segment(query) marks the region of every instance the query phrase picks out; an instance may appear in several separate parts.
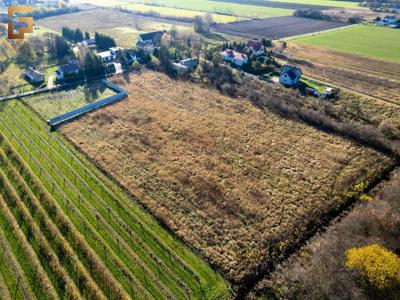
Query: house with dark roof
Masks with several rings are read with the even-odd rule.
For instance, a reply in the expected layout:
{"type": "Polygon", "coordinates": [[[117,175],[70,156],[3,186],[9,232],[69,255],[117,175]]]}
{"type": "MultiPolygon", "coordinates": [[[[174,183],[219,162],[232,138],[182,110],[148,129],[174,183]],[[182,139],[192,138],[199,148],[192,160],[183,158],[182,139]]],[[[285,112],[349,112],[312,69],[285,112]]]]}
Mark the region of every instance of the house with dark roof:
{"type": "Polygon", "coordinates": [[[242,66],[248,63],[248,56],[245,54],[234,51],[234,50],[227,49],[221,52],[220,51],[221,58],[225,61],[230,62],[238,66],[242,66]]]}
{"type": "Polygon", "coordinates": [[[147,43],[151,43],[155,45],[159,44],[163,35],[164,32],[162,31],[155,31],[157,32],[152,32],[141,34],[138,37],[138,42],[147,43]]]}
{"type": "Polygon", "coordinates": [[[264,46],[261,41],[257,39],[252,39],[254,40],[250,40],[246,43],[245,52],[248,54],[254,54],[258,56],[265,54],[265,50],[264,46]]]}
{"type": "Polygon", "coordinates": [[[199,62],[198,58],[189,58],[187,59],[181,60],[172,64],[173,69],[174,69],[179,73],[183,74],[192,72],[198,66],[199,62]]]}
{"type": "Polygon", "coordinates": [[[156,46],[158,46],[161,44],[161,40],[164,33],[164,32],[160,31],[156,31],[156,32],[145,33],[139,35],[136,44],[136,49],[141,50],[143,50],[148,53],[153,53],[156,46]]]}
{"type": "Polygon", "coordinates": [[[45,78],[45,75],[42,73],[30,67],[28,67],[28,68],[24,73],[26,79],[30,82],[36,84],[44,82],[45,78]]]}
{"type": "Polygon", "coordinates": [[[281,70],[279,82],[284,85],[287,86],[296,86],[299,82],[301,78],[302,74],[302,70],[298,68],[293,66],[288,65],[284,65],[281,70]]]}
{"type": "Polygon", "coordinates": [[[58,70],[56,72],[56,76],[58,80],[62,80],[66,78],[71,76],[78,75],[80,72],[80,68],[78,64],[74,63],[70,63],[65,65],[60,66],[58,70]]]}

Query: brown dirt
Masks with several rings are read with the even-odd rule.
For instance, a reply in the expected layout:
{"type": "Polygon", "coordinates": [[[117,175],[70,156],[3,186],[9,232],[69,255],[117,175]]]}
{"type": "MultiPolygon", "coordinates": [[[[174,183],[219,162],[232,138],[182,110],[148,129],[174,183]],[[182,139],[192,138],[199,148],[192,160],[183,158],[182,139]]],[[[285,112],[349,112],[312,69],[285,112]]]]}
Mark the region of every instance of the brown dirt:
{"type": "Polygon", "coordinates": [[[305,234],[307,225],[318,221],[321,215],[341,203],[342,197],[338,196],[347,191],[358,181],[371,176],[387,165],[388,159],[372,150],[358,146],[348,140],[321,132],[303,124],[283,118],[269,111],[261,111],[246,100],[236,100],[220,95],[217,91],[206,89],[189,82],[174,81],[160,73],[146,72],[140,75],[132,75],[128,83],[119,82],[129,91],[129,99],[97,111],[62,128],[63,132],[134,194],[138,196],[141,202],[166,223],[179,236],[196,248],[236,283],[252,272],[252,268],[267,260],[271,260],[267,253],[266,246],[286,247],[305,234]]]}

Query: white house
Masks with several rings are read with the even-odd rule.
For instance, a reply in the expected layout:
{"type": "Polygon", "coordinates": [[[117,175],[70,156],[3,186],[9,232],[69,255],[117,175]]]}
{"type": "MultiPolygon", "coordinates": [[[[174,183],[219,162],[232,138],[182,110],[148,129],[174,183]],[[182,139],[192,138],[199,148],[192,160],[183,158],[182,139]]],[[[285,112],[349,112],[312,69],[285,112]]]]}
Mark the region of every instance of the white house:
{"type": "Polygon", "coordinates": [[[114,47],[110,48],[108,49],[110,50],[98,53],[97,52],[97,56],[101,59],[103,63],[108,63],[113,61],[116,60],[119,53],[123,53],[124,52],[124,48],[120,47],[114,47]]]}
{"type": "Polygon", "coordinates": [[[60,66],[58,70],[56,72],[56,78],[59,80],[61,80],[69,76],[71,76],[78,75],[80,71],[80,67],[76,64],[74,63],[70,63],[65,65],[60,66]]]}
{"type": "Polygon", "coordinates": [[[245,54],[234,51],[234,50],[227,49],[221,52],[220,51],[221,58],[225,61],[231,62],[232,63],[238,66],[242,66],[248,63],[248,56],[245,54]]]}
{"type": "Polygon", "coordinates": [[[281,70],[279,82],[284,85],[287,86],[294,86],[298,84],[300,80],[302,75],[302,71],[299,68],[287,65],[284,65],[281,70]]]}

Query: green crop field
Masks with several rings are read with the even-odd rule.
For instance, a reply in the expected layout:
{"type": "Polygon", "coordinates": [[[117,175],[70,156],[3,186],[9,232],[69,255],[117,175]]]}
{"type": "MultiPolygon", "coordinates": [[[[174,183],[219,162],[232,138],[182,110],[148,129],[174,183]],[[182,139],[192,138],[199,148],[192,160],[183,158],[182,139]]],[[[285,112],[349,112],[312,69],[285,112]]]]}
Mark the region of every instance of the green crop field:
{"type": "MultiPolygon", "coordinates": [[[[199,11],[224,14],[250,18],[265,18],[277,16],[284,16],[291,15],[295,10],[287,9],[275,8],[252,5],[231,3],[227,2],[223,2],[200,0],[187,0],[183,1],[177,0],[156,0],[151,3],[170,7],[199,11]]],[[[145,3],[147,1],[139,1],[145,3]]],[[[124,1],[129,2],[128,0],[124,1]]]]}
{"type": "Polygon", "coordinates": [[[358,8],[363,8],[358,5],[360,3],[358,2],[352,1],[348,1],[322,0],[273,0],[273,2],[293,3],[298,4],[305,4],[316,5],[327,6],[338,7],[349,8],[353,8],[357,7],[358,8]]]}
{"type": "Polygon", "coordinates": [[[293,42],[323,47],[370,57],[400,63],[400,29],[395,29],[372,26],[362,25],[310,36],[302,37],[298,39],[294,39],[293,42]]]}
{"type": "Polygon", "coordinates": [[[48,119],[70,111],[77,108],[83,107],[83,106],[98,100],[114,95],[115,93],[100,82],[92,83],[88,86],[81,85],[65,90],[38,94],[24,98],[23,100],[43,117],[43,118],[48,119]]]}
{"type": "Polygon", "coordinates": [[[48,128],[31,109],[18,100],[1,103],[0,112],[0,267],[0,297],[19,299],[227,299],[231,293],[225,281],[202,260],[165,230],[129,196],[110,180],[58,133],[50,133],[48,128]]]}

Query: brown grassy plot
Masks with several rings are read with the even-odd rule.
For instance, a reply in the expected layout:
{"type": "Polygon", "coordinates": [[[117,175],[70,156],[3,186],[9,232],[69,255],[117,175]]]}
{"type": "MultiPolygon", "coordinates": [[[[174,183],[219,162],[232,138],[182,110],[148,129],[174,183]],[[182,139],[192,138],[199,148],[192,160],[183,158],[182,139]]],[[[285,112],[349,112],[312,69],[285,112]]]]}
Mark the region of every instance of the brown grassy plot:
{"type": "Polygon", "coordinates": [[[192,83],[172,80],[162,74],[150,72],[130,76],[129,83],[119,82],[129,93],[128,99],[93,113],[64,127],[62,131],[141,200],[143,204],[159,217],[182,238],[198,249],[213,263],[219,266],[231,280],[238,282],[251,272],[252,268],[271,259],[266,249],[271,245],[283,249],[303,236],[307,230],[306,226],[320,220],[322,215],[343,201],[343,194],[354,188],[358,182],[369,180],[389,164],[389,159],[373,150],[359,146],[345,139],[319,131],[304,124],[280,117],[273,112],[260,110],[244,99],[233,99],[192,83]]]}

